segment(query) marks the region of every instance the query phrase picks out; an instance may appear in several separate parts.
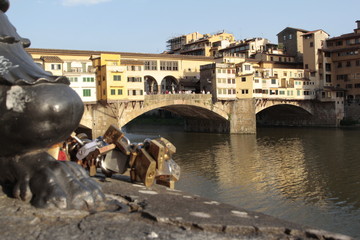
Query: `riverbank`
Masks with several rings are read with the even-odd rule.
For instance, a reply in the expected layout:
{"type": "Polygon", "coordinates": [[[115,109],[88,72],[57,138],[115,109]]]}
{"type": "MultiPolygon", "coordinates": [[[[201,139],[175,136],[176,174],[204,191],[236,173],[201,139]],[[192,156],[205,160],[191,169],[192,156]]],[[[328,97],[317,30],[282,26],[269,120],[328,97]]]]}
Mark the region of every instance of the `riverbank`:
{"type": "Polygon", "coordinates": [[[86,211],[70,210],[65,211],[46,209],[37,209],[18,200],[9,198],[4,194],[0,193],[0,233],[1,239],[81,239],[336,239],[343,240],[353,239],[347,236],[314,229],[278,219],[264,214],[250,211],[182,192],[177,190],[173,190],[157,185],[147,189],[143,185],[130,183],[128,176],[116,175],[111,179],[95,178],[101,185],[109,201],[116,202],[116,210],[110,210],[92,213],[86,211]]]}

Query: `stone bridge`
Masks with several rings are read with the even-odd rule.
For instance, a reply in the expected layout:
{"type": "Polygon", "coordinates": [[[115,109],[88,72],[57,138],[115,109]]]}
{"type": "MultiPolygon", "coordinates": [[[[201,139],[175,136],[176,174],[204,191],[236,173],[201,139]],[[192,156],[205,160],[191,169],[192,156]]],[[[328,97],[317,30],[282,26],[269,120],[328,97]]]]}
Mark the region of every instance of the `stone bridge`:
{"type": "Polygon", "coordinates": [[[156,95],[145,95],[143,101],[130,101],[100,102],[96,104],[86,104],[84,114],[80,124],[85,128],[92,129],[93,137],[101,136],[110,124],[114,124],[121,127],[125,126],[128,122],[145,113],[155,109],[164,109],[184,117],[185,121],[185,129],[189,131],[232,133],[252,134],[256,133],[256,122],[275,125],[331,125],[335,126],[336,124],[334,109],[334,103],[323,103],[313,100],[304,100],[248,99],[241,99],[229,101],[220,101],[214,102],[211,94],[160,94],[156,95]]]}

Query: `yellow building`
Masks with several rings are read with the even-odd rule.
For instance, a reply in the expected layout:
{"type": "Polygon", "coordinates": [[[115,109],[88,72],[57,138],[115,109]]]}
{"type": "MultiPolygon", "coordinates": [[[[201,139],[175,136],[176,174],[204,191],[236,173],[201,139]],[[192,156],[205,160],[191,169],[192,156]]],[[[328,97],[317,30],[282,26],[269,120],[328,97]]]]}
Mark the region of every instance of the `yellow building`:
{"type": "Polygon", "coordinates": [[[93,60],[93,66],[97,69],[96,74],[98,100],[114,101],[127,99],[127,82],[124,76],[125,75],[126,67],[121,65],[121,58],[120,54],[101,54],[99,55],[95,55],[90,58],[93,60]]]}

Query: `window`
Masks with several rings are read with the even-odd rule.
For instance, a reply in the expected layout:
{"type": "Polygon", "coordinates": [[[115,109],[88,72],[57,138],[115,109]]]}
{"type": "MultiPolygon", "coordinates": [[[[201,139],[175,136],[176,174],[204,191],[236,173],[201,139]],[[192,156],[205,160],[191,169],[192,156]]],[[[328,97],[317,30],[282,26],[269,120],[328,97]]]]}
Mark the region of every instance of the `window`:
{"type": "Polygon", "coordinates": [[[246,82],[246,77],[242,77],[241,81],[244,82],[246,82]]]}
{"type": "Polygon", "coordinates": [[[76,77],[69,77],[70,82],[78,82],[78,78],[76,77]]]}
{"type": "Polygon", "coordinates": [[[118,95],[122,95],[123,94],[123,90],[122,89],[118,89],[117,92],[118,95]]]}
{"type": "Polygon", "coordinates": [[[305,64],[305,69],[308,69],[308,64],[305,64]]]}
{"type": "Polygon", "coordinates": [[[326,82],[329,83],[331,82],[331,74],[326,74],[326,82]]]}
{"type": "Polygon", "coordinates": [[[292,38],[292,34],[289,34],[289,40],[293,39],[292,38]]]}
{"type": "Polygon", "coordinates": [[[242,89],[242,94],[248,94],[248,89],[242,89]]]}
{"type": "Polygon", "coordinates": [[[314,42],[310,42],[310,46],[311,48],[314,47],[314,42]]]}
{"type": "Polygon", "coordinates": [[[271,84],[276,84],[276,79],[271,79],[271,84]]]}
{"type": "Polygon", "coordinates": [[[87,72],[87,70],[86,63],[82,63],[82,72],[87,72]]]}
{"type": "Polygon", "coordinates": [[[349,61],[346,62],[346,67],[351,67],[351,62],[349,61]]]}
{"type": "Polygon", "coordinates": [[[360,83],[357,83],[355,84],[354,85],[355,88],[360,88],[360,83]]]}
{"type": "Polygon", "coordinates": [[[94,80],[94,77],[83,77],[83,82],[94,82],[95,78],[94,80]]]}
{"type": "Polygon", "coordinates": [[[111,95],[115,95],[116,92],[115,89],[111,89],[110,92],[111,95]]]}
{"type": "Polygon", "coordinates": [[[329,52],[325,52],[325,57],[331,57],[331,53],[329,52]]]}
{"type": "MultiPolygon", "coordinates": [[[[165,71],[163,70],[172,71],[177,71],[178,69],[178,62],[176,61],[160,61],[160,70],[165,71]]],[[[157,69],[152,69],[155,70],[157,69]]]]}
{"type": "Polygon", "coordinates": [[[331,71],[331,64],[330,63],[326,63],[325,66],[325,70],[327,71],[331,71]]]}
{"type": "Polygon", "coordinates": [[[250,65],[243,65],[245,66],[245,70],[248,71],[252,68],[251,67],[250,65]]]}
{"type": "Polygon", "coordinates": [[[128,77],[128,80],[126,81],[131,82],[142,82],[142,77],[128,77]]]}
{"type": "Polygon", "coordinates": [[[83,89],[83,97],[91,97],[91,89],[83,89]]]}
{"type": "Polygon", "coordinates": [[[145,70],[157,70],[157,61],[146,61],[145,60],[144,65],[145,70]]]}
{"type": "Polygon", "coordinates": [[[356,66],[360,66],[360,60],[356,60],[356,66]]]}
{"type": "Polygon", "coordinates": [[[348,75],[344,74],[342,75],[337,75],[337,80],[342,80],[347,81],[348,79],[348,75]]]}
{"type": "Polygon", "coordinates": [[[51,64],[51,70],[61,70],[61,64],[51,64]]]}
{"type": "Polygon", "coordinates": [[[353,85],[351,84],[346,84],[346,87],[347,89],[352,88],[353,85]]]}
{"type": "Polygon", "coordinates": [[[342,62],[338,62],[337,66],[338,68],[342,68],[342,62]]]}
{"type": "Polygon", "coordinates": [[[113,80],[116,81],[121,81],[121,75],[113,75],[113,80]]]}

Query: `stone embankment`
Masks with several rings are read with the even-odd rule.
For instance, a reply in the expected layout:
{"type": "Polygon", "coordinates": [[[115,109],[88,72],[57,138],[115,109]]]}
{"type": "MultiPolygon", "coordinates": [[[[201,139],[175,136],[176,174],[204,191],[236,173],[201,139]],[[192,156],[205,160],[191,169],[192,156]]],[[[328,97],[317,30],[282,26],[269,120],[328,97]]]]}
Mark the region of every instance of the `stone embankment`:
{"type": "Polygon", "coordinates": [[[347,236],[306,227],[259,213],[237,208],[232,206],[156,185],[150,188],[146,188],[142,185],[129,183],[127,176],[114,176],[113,178],[104,180],[98,179],[111,205],[107,211],[94,212],[71,210],[37,209],[19,200],[9,198],[4,194],[0,193],[0,236],[1,240],[12,239],[49,239],[53,240],[62,239],[147,239],[275,239],[332,239],[347,240],[352,238],[347,236]]]}

